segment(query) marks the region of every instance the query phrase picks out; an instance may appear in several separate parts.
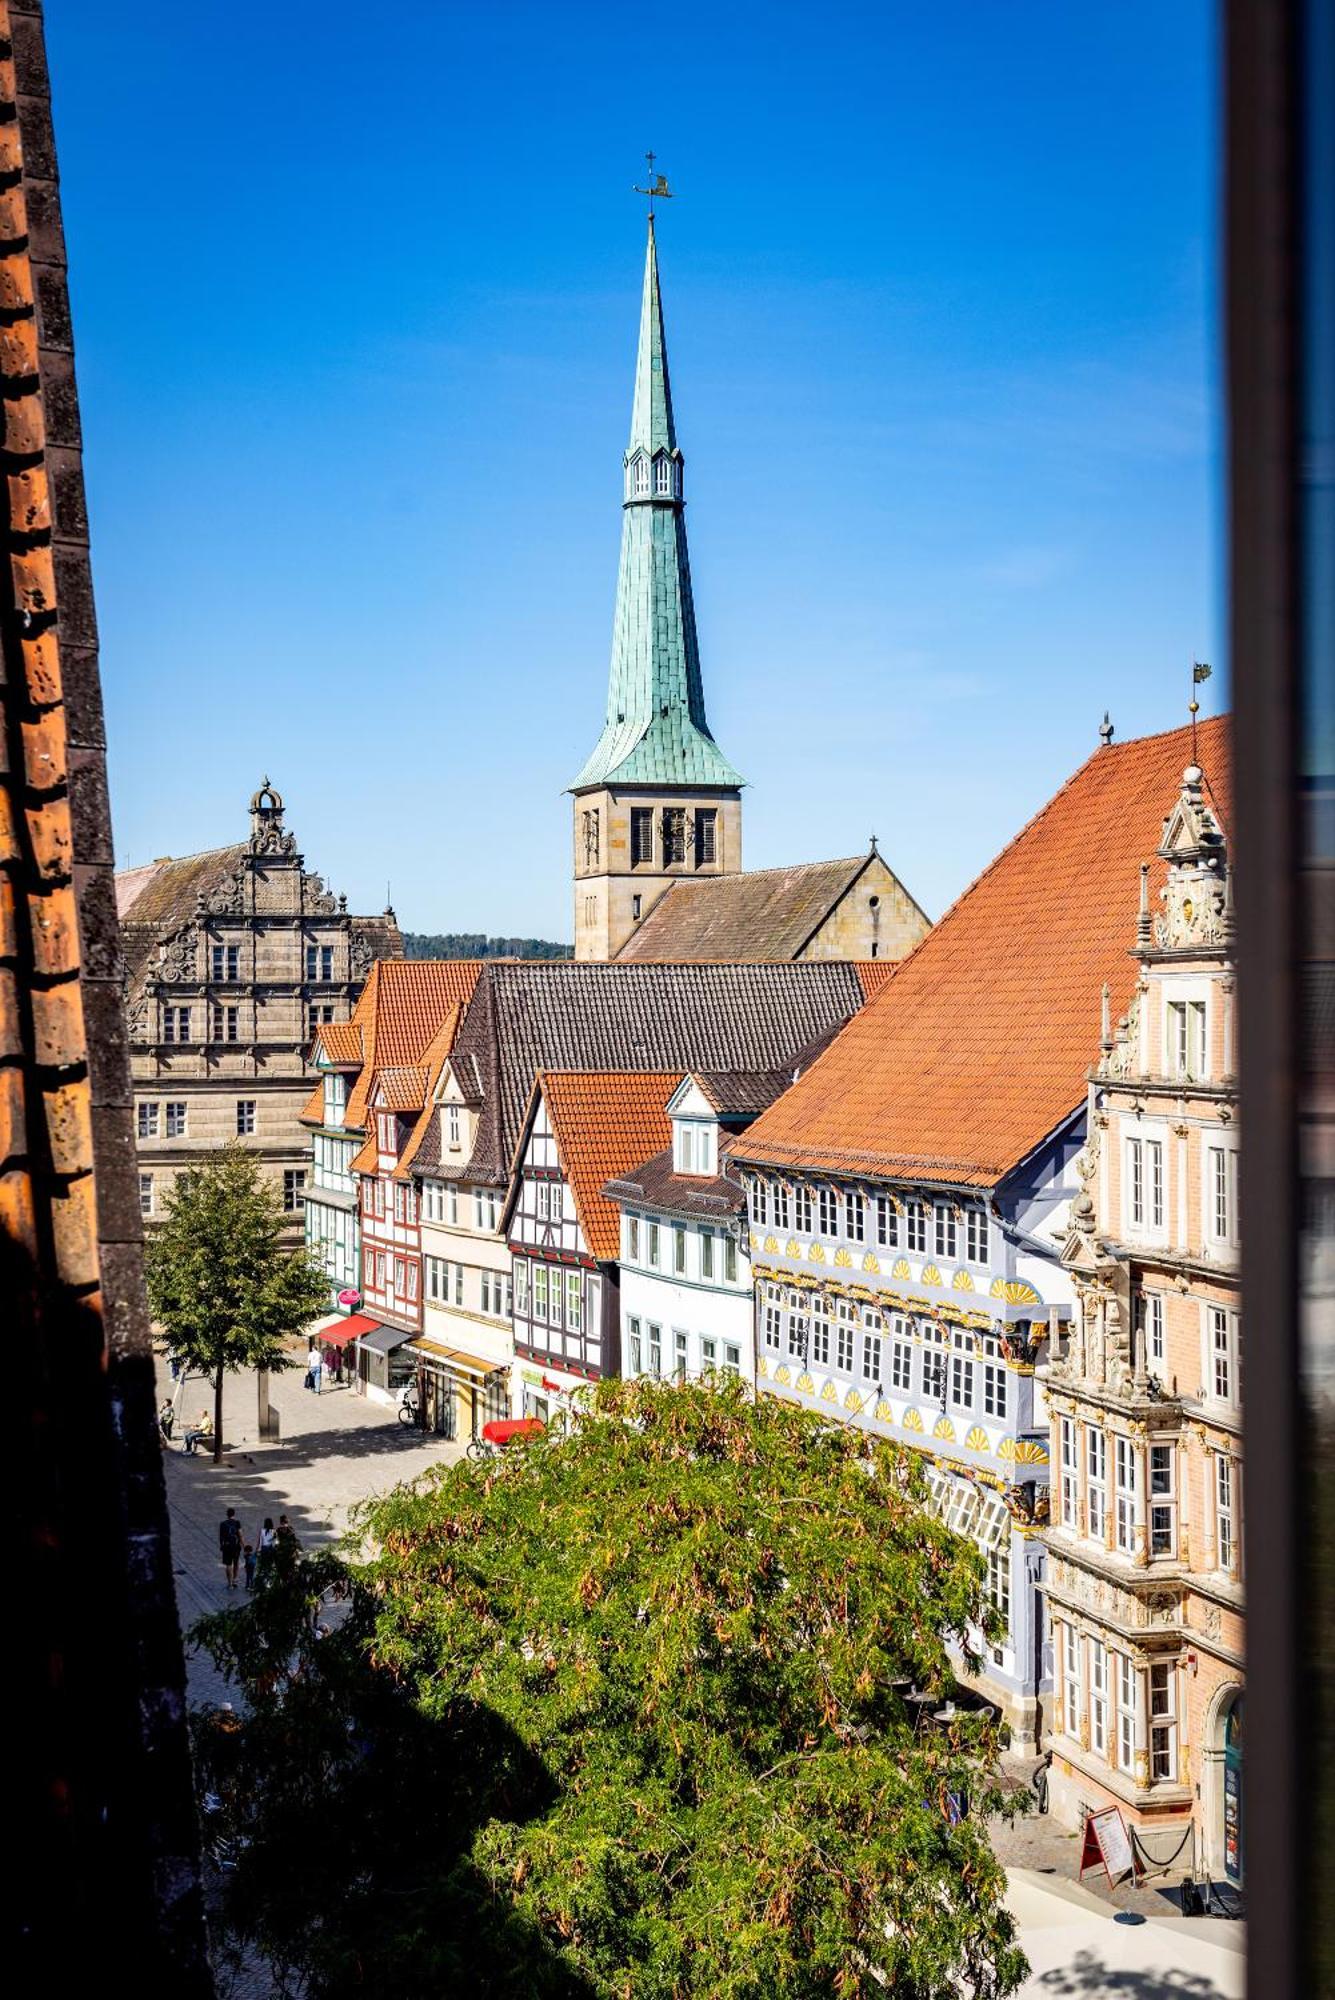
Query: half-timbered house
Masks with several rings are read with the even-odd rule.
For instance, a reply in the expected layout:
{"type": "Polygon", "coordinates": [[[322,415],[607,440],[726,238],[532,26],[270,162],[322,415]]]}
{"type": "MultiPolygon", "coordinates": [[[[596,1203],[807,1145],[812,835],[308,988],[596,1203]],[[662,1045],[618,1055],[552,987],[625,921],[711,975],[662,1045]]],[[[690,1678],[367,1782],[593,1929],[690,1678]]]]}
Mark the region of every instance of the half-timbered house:
{"type": "Polygon", "coordinates": [[[606,1192],[620,1211],[621,1370],[628,1376],[685,1379],[717,1372],[738,1374],[753,1386],[756,1378],[754,1311],[745,1189],[730,1163],[730,1149],[737,1134],[796,1080],[797,1066],[779,1072],[732,1075],[691,1074],[681,1079],[667,1107],[672,1137],[668,1147],[608,1183],[606,1192]]]}
{"type": "MultiPolygon", "coordinates": [[[[674,1085],[695,1064],[710,1072],[778,1070],[830,1035],[864,1004],[871,978],[883,969],[836,962],[687,966],[502,961],[485,964],[454,1045],[444,1064],[408,1171],[420,1188],[426,1325],[437,1324],[442,1342],[480,1362],[514,1355],[510,1305],[500,1287],[512,1281],[512,1255],[501,1220],[537,1079],[542,1072],[661,1073],[674,1085]],[[498,1296],[506,1317],[498,1323],[498,1296]]],[[[665,1124],[634,1153],[609,1158],[597,1186],[617,1167],[631,1166],[667,1141],[665,1124]]],[[[526,1359],[527,1387],[541,1395],[542,1364],[526,1359]]]]}
{"type": "Polygon", "coordinates": [[[507,1243],[513,1259],[513,1316],[515,1359],[511,1390],[515,1414],[547,1417],[585,1385],[621,1371],[619,1288],[619,1215],[603,1184],[620,1170],[658,1148],[670,1129],[666,1107],[679,1079],[674,1073],[556,1073],[541,1073],[533,1090],[503,1219],[507,1243]]]}

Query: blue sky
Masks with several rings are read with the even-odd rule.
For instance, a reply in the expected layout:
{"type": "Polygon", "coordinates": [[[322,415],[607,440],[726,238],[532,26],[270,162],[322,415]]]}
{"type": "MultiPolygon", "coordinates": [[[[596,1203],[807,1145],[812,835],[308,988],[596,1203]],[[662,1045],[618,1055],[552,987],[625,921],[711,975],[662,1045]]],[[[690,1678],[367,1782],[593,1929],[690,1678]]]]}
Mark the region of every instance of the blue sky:
{"type": "Polygon", "coordinates": [[[220,9],[56,0],[47,14],[84,416],[118,859],[126,864],[236,839],[262,774],[279,784],[307,858],[360,908],[381,908],[387,880],[405,927],[571,935],[568,783],[599,733],[605,691],[643,242],[641,206],[629,191],[652,144],[679,195],[662,216],[660,250],[709,715],[723,750],[745,775],[745,860],[753,867],[858,852],[872,830],[909,888],[935,916],[1090,750],[1106,705],[1123,737],[1183,721],[1192,653],[1216,662],[1206,710],[1222,705],[1214,37],[1205,1],[841,6],[361,5],[273,0],[251,33],[220,9]]]}

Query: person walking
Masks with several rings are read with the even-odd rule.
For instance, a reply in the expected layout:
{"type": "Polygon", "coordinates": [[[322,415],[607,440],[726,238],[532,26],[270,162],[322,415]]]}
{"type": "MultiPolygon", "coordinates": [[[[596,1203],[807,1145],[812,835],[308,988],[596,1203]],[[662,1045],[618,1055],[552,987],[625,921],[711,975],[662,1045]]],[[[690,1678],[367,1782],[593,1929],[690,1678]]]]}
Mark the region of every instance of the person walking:
{"type": "Polygon", "coordinates": [[[218,1530],[220,1552],[226,1576],[228,1589],[236,1589],[238,1584],[238,1569],[242,1552],[242,1531],[234,1508],[229,1506],[218,1530]]]}
{"type": "Polygon", "coordinates": [[[294,1551],[299,1550],[300,1545],[294,1529],[287,1514],[281,1513],[279,1519],[276,1534],[277,1540],[291,1546],[294,1551]]]}
{"type": "Polygon", "coordinates": [[[308,1350],[308,1382],[318,1396],[321,1392],[321,1381],[323,1365],[323,1357],[318,1345],[312,1340],[308,1350]]]}
{"type": "Polygon", "coordinates": [[[243,1552],[244,1586],[247,1591],[253,1590],[256,1576],[257,1554],[254,1544],[248,1541],[244,1543],[243,1552]]]}
{"type": "Polygon", "coordinates": [[[259,1576],[263,1576],[271,1563],[277,1546],[277,1535],[272,1517],[265,1517],[258,1539],[257,1554],[257,1569],[259,1576]]]}

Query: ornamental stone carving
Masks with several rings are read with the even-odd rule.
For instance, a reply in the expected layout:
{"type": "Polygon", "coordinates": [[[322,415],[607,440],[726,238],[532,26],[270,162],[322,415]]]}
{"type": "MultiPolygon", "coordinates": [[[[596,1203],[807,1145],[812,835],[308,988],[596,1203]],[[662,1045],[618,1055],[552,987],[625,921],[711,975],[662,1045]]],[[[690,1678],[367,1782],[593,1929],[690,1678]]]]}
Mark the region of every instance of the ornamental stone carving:
{"type": "Polygon", "coordinates": [[[190,923],[159,946],[158,976],[161,983],[195,983],[199,976],[199,933],[197,925],[190,923]]]}

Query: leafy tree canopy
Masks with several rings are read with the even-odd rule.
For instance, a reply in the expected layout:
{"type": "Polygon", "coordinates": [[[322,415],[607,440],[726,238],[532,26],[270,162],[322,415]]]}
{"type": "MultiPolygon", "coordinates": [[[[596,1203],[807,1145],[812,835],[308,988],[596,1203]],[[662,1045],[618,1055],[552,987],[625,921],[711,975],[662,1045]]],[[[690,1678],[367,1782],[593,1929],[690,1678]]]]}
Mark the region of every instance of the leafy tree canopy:
{"type": "Polygon", "coordinates": [[[290,1251],[281,1241],[287,1220],[255,1154],[236,1144],[220,1149],[202,1165],[179,1174],[167,1198],[165,1219],[147,1240],[146,1271],[150,1309],[174,1352],[187,1367],[208,1375],[215,1391],[215,1456],[222,1451],[222,1384],[225,1373],[246,1368],[282,1369],[292,1363],[283,1343],[327,1306],[328,1280],[303,1252],[290,1251]]]}
{"type": "Polygon", "coordinates": [[[281,1964],[299,1967],[311,1993],[658,1996],[988,1996],[1010,1993],[1025,1971],[981,1819],[1013,1802],[996,1775],[997,1731],[986,1715],[921,1727],[909,1684],[943,1696],[952,1683],[946,1646],[994,1629],[978,1552],[925,1511],[922,1466],[912,1453],[740,1388],[604,1382],[569,1439],[544,1439],[489,1468],[460,1463],[371,1504],[362,1523],[374,1555],[352,1570],[352,1611],[326,1638],[312,1637],[308,1605],[339,1569],[336,1557],[287,1557],[252,1607],[207,1621],[200,1636],[248,1695],[248,1720],[226,1740],[240,1778],[224,1787],[246,1848],[230,1887],[232,1915],[281,1964]]]}

